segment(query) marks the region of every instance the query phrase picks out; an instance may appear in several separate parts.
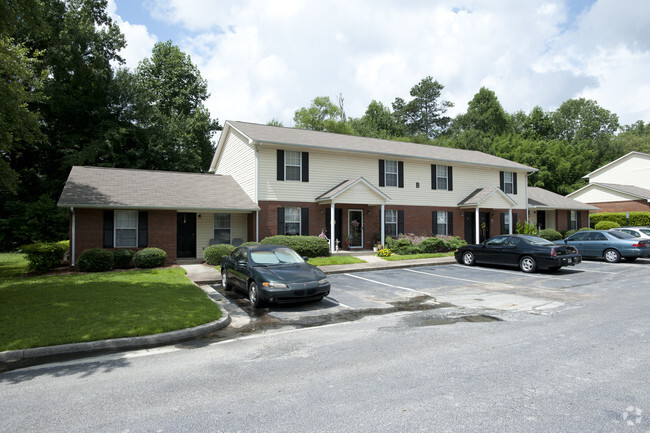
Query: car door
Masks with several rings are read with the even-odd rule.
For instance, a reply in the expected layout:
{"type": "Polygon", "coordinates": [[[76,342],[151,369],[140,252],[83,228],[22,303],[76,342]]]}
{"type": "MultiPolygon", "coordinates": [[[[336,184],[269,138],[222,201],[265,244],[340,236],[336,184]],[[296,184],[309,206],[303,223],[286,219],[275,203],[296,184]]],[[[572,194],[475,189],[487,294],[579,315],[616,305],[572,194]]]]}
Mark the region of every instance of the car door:
{"type": "Polygon", "coordinates": [[[599,232],[588,232],[588,236],[585,243],[587,250],[587,255],[593,257],[598,257],[602,256],[604,251],[609,245],[609,240],[603,233],[599,232]]]}
{"type": "Polygon", "coordinates": [[[502,264],[502,254],[504,245],[510,236],[496,236],[484,242],[482,248],[478,248],[475,253],[476,260],[478,263],[495,264],[502,264]]]}
{"type": "Polygon", "coordinates": [[[512,266],[518,266],[519,262],[519,257],[521,253],[521,247],[526,246],[525,242],[521,239],[515,236],[510,236],[503,244],[501,248],[500,255],[500,263],[505,265],[512,266]]]}
{"type": "Polygon", "coordinates": [[[588,232],[584,231],[585,232],[578,232],[568,237],[565,241],[566,244],[574,247],[578,249],[579,254],[583,256],[590,256],[587,253],[587,246],[585,245],[587,242],[586,240],[588,232]]]}
{"type": "Polygon", "coordinates": [[[231,272],[232,282],[238,287],[243,289],[247,289],[248,276],[249,274],[248,267],[248,251],[245,247],[241,247],[236,249],[233,256],[233,260],[231,272]]]}

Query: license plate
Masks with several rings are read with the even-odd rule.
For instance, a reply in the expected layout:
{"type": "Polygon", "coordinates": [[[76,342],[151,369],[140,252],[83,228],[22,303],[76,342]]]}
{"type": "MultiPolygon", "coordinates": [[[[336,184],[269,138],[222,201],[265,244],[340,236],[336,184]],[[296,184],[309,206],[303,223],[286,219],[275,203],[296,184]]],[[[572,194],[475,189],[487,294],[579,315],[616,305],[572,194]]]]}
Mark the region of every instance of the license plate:
{"type": "Polygon", "coordinates": [[[573,258],[568,258],[568,262],[569,264],[573,264],[573,258]]]}

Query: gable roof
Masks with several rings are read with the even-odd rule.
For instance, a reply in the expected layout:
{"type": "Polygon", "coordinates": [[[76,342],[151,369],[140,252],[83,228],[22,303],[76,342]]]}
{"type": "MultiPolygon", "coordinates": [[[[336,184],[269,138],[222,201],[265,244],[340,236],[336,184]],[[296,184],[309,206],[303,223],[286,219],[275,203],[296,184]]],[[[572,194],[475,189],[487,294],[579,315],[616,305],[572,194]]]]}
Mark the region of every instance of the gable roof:
{"type": "Polygon", "coordinates": [[[58,202],[58,207],[130,209],[202,210],[209,211],[254,211],[260,209],[246,194],[232,177],[207,174],[96,167],[86,167],[74,166],[70,173],[58,202]]]}
{"type": "Polygon", "coordinates": [[[373,192],[380,197],[385,201],[389,201],[391,197],[389,197],[365,179],[362,177],[358,177],[358,178],[346,180],[340,183],[328,191],[324,193],[315,199],[317,201],[323,201],[332,200],[359,184],[362,184],[366,186],[373,192]]]}
{"type": "Polygon", "coordinates": [[[624,160],[637,156],[643,157],[650,160],[650,154],[640,152],[636,151],[633,151],[603,166],[598,168],[595,170],[582,177],[588,179],[599,172],[604,171],[624,160]]]}
{"type": "Polygon", "coordinates": [[[625,194],[641,199],[650,200],[650,190],[643,188],[630,185],[615,184],[605,183],[591,183],[577,190],[568,195],[570,197],[584,190],[588,189],[592,189],[596,187],[602,188],[611,191],[625,194]]]}
{"type": "Polygon", "coordinates": [[[234,128],[252,142],[308,148],[347,151],[397,158],[407,157],[442,162],[467,164],[530,172],[535,172],[537,169],[502,158],[476,151],[397,141],[340,134],[283,127],[272,126],[236,121],[226,121],[209,171],[215,171],[219,154],[224,144],[230,128],[234,128]]]}
{"type": "Polygon", "coordinates": [[[495,195],[499,196],[507,202],[514,206],[517,203],[498,187],[490,189],[486,188],[479,188],[475,190],[471,193],[464,199],[460,202],[458,204],[459,207],[472,207],[479,206],[485,201],[492,196],[495,195]]]}
{"type": "Polygon", "coordinates": [[[530,208],[547,209],[576,210],[598,210],[599,208],[578,201],[552,192],[539,187],[528,187],[528,202],[530,208]]]}

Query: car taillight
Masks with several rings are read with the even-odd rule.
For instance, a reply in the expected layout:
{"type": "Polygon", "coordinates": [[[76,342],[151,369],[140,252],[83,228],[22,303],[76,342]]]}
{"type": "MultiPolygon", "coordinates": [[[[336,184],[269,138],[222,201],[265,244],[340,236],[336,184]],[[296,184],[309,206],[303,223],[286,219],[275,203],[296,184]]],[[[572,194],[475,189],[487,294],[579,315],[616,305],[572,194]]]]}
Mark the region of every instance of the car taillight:
{"type": "Polygon", "coordinates": [[[575,252],[575,254],[578,254],[579,252],[577,247],[573,247],[573,248],[575,252]]]}
{"type": "Polygon", "coordinates": [[[641,241],[632,245],[634,246],[632,247],[646,247],[646,245],[645,241],[641,241]]]}
{"type": "Polygon", "coordinates": [[[551,255],[552,257],[556,257],[557,255],[556,250],[557,249],[553,248],[551,250],[551,255]]]}

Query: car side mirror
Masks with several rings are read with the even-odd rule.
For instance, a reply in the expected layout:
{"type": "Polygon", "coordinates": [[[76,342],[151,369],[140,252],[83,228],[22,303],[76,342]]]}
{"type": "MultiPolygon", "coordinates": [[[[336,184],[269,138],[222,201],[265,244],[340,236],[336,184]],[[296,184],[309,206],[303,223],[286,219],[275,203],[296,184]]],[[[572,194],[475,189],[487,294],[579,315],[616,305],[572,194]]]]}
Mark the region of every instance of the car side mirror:
{"type": "Polygon", "coordinates": [[[307,262],[309,259],[307,256],[304,256],[302,257],[303,261],[307,262]]]}
{"type": "Polygon", "coordinates": [[[247,261],[245,260],[241,260],[237,261],[237,263],[239,266],[245,266],[247,265],[247,261]]]}

